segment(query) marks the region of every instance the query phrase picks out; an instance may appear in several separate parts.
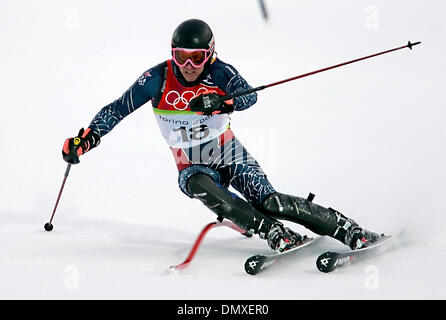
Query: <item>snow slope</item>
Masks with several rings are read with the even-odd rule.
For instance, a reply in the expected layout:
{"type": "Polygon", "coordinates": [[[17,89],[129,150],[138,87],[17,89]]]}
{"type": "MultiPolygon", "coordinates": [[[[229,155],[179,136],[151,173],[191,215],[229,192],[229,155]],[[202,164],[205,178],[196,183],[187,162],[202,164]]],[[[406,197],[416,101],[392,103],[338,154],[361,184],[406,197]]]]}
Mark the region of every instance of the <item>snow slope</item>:
{"type": "MultiPolygon", "coordinates": [[[[443,207],[445,174],[444,83],[444,68],[445,2],[411,3],[404,1],[267,1],[271,20],[263,22],[257,1],[218,1],[199,4],[195,1],[54,1],[6,0],[0,4],[2,92],[0,138],[0,299],[445,299],[446,240],[442,235],[446,219],[443,207]],[[226,228],[212,229],[192,265],[175,276],[167,273],[168,266],[181,262],[201,228],[215,217],[196,200],[190,200],[177,188],[177,172],[170,153],[159,132],[149,104],[144,106],[124,120],[71,170],[56,216],[52,233],[45,232],[42,225],[49,220],[66,165],[59,155],[64,139],[86,126],[101,107],[119,97],[144,70],[168,58],[171,33],[182,20],[193,17],[205,19],[214,30],[219,58],[234,65],[253,87],[405,44],[408,40],[424,42],[421,46],[386,55],[262,91],[255,107],[233,115],[232,130],[261,164],[275,187],[282,192],[305,196],[310,192],[316,193],[315,203],[335,208],[375,231],[392,233],[406,227],[405,240],[395,250],[377,258],[330,274],[322,274],[315,268],[315,257],[327,248],[343,247],[333,239],[325,239],[308,253],[253,278],[243,271],[244,260],[252,254],[269,251],[264,241],[255,237],[248,239],[226,228]]],[[[311,233],[291,223],[300,232],[311,233]]]]}

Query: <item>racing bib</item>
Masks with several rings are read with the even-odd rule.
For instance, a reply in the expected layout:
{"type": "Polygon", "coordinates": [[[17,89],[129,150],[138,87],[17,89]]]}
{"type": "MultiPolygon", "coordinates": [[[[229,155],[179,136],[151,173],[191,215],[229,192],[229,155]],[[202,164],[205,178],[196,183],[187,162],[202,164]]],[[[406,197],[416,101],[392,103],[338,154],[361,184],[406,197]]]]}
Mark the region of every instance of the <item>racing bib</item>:
{"type": "Polygon", "coordinates": [[[162,134],[169,146],[175,148],[189,148],[211,140],[216,138],[226,131],[229,126],[230,121],[227,114],[201,115],[191,111],[189,107],[189,101],[200,94],[212,92],[223,96],[226,93],[216,86],[209,86],[201,83],[192,87],[183,87],[176,78],[172,69],[172,62],[170,59],[167,63],[166,81],[165,81],[163,94],[157,106],[153,108],[156,119],[162,134]]]}

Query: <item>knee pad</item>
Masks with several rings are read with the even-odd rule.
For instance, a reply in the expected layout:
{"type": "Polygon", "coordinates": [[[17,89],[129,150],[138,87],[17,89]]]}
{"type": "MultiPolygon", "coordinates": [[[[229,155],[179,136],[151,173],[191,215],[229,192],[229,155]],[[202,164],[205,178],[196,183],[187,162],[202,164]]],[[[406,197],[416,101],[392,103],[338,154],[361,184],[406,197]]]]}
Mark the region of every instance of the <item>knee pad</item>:
{"type": "Polygon", "coordinates": [[[221,219],[222,218],[230,220],[243,229],[261,235],[266,234],[272,224],[277,221],[259,212],[250,204],[214,181],[211,177],[206,174],[200,172],[190,176],[186,186],[186,190],[189,196],[198,199],[221,219]]]}
{"type": "Polygon", "coordinates": [[[201,173],[206,175],[210,177],[215,183],[220,184],[221,179],[219,173],[216,171],[206,166],[202,165],[192,165],[188,167],[179,172],[178,183],[181,191],[191,198],[193,198],[194,197],[188,193],[187,186],[190,178],[195,174],[201,173]]]}

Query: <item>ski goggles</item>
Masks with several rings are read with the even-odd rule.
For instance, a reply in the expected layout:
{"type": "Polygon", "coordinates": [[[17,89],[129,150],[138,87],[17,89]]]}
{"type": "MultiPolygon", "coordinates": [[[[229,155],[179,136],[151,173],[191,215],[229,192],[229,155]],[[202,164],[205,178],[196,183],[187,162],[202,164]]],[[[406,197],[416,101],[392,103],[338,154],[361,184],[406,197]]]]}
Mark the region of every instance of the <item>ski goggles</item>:
{"type": "Polygon", "coordinates": [[[203,49],[193,49],[173,48],[172,53],[174,62],[180,67],[185,67],[189,61],[193,67],[198,68],[204,65],[208,60],[210,55],[209,50],[203,49]]]}

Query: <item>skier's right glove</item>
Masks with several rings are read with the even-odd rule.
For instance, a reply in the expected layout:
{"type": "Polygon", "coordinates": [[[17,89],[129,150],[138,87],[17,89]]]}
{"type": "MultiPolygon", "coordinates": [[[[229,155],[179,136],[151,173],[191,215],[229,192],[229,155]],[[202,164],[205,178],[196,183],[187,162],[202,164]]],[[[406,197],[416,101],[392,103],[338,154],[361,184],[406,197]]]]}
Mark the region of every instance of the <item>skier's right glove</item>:
{"type": "Polygon", "coordinates": [[[69,138],[65,140],[62,151],[63,159],[67,162],[71,164],[76,164],[80,162],[79,157],[93,148],[99,145],[100,141],[100,136],[89,128],[85,129],[81,128],[77,136],[73,138],[69,138]]]}
{"type": "Polygon", "coordinates": [[[189,103],[190,110],[202,115],[210,115],[220,113],[230,113],[234,111],[233,101],[232,99],[224,101],[224,96],[222,96],[210,91],[208,92],[202,93],[192,99],[189,103]]]}

